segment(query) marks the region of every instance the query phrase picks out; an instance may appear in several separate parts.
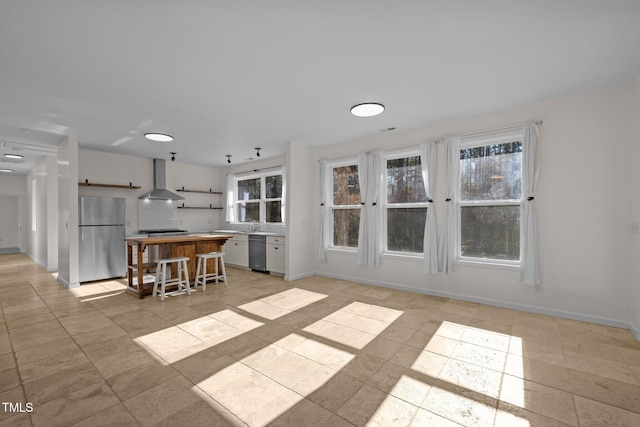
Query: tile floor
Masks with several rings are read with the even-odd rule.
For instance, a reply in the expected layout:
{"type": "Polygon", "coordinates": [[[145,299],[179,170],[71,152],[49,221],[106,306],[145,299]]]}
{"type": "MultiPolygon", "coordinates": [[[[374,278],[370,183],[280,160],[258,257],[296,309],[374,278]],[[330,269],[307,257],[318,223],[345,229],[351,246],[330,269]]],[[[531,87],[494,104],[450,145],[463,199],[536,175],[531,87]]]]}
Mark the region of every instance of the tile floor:
{"type": "Polygon", "coordinates": [[[140,300],[123,293],[123,282],[107,281],[68,290],[24,255],[0,255],[0,402],[0,426],[153,426],[275,426],[279,425],[302,426],[640,426],[640,344],[629,331],[564,319],[316,277],[285,283],[282,278],[228,268],[230,286],[209,285],[207,291],[167,298],[164,303],[150,297],[140,300]]]}

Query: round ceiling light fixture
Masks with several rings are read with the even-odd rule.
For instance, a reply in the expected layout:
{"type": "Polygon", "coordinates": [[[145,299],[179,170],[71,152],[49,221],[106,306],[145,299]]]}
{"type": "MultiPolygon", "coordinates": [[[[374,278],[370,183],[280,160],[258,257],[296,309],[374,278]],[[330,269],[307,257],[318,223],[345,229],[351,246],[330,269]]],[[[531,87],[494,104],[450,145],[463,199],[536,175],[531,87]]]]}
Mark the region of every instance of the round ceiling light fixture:
{"type": "Polygon", "coordinates": [[[352,115],[359,117],[372,117],[381,114],[385,109],[384,105],[377,103],[362,103],[356,105],[352,107],[350,111],[352,115]]]}
{"type": "Polygon", "coordinates": [[[157,133],[147,133],[143,136],[148,139],[153,141],[160,142],[169,142],[173,141],[173,137],[167,134],[157,133]]]}
{"type": "Polygon", "coordinates": [[[8,153],[9,154],[4,154],[4,157],[7,158],[13,159],[17,159],[19,160],[25,158],[21,155],[8,153]]]}
{"type": "Polygon", "coordinates": [[[15,172],[11,169],[0,169],[0,173],[12,173],[15,172]]]}

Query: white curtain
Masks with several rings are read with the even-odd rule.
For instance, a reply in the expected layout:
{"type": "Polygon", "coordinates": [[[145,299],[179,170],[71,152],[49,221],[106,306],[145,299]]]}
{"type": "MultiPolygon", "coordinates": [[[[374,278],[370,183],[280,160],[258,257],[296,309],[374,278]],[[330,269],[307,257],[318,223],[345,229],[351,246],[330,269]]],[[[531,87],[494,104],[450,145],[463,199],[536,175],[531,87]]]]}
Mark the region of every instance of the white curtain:
{"type": "Polygon", "coordinates": [[[436,149],[436,145],[434,141],[424,143],[420,145],[420,153],[422,173],[426,196],[429,203],[427,210],[424,234],[424,241],[423,245],[424,257],[424,273],[437,273],[438,267],[437,241],[434,206],[432,198],[435,187],[436,165],[437,156],[436,149]]]}
{"type": "Polygon", "coordinates": [[[319,251],[318,256],[320,261],[326,262],[326,260],[327,234],[330,228],[327,223],[329,217],[327,199],[327,187],[326,168],[327,170],[326,161],[323,160],[319,162],[319,173],[320,195],[320,222],[319,245],[319,251]]]}
{"type": "Polygon", "coordinates": [[[456,186],[458,183],[458,177],[461,137],[455,136],[446,139],[446,191],[445,208],[439,245],[439,260],[438,271],[448,273],[452,272],[453,264],[455,257],[457,208],[455,198],[456,186]]]}
{"type": "Polygon", "coordinates": [[[226,215],[225,220],[228,222],[235,222],[234,187],[234,174],[227,174],[226,181],[226,215]]]}
{"type": "Polygon", "coordinates": [[[521,215],[522,224],[521,245],[521,254],[522,262],[520,274],[520,281],[526,284],[535,286],[541,290],[541,283],[539,269],[538,249],[537,240],[537,226],[534,199],[536,184],[538,176],[539,166],[537,151],[538,141],[538,126],[534,124],[525,124],[524,129],[522,164],[522,192],[521,215]]]}
{"type": "Polygon", "coordinates": [[[287,191],[286,178],[286,168],[284,165],[282,168],[282,184],[281,205],[281,218],[283,223],[286,223],[286,195],[287,191]]]}
{"type": "Polygon", "coordinates": [[[357,263],[359,264],[368,265],[368,251],[369,243],[368,245],[367,218],[367,207],[366,203],[367,195],[367,182],[368,178],[367,169],[367,155],[363,153],[358,155],[358,174],[361,202],[361,208],[359,224],[358,250],[357,255],[357,263]]]}
{"type": "Polygon", "coordinates": [[[380,196],[382,187],[384,180],[384,173],[385,171],[383,153],[381,150],[373,153],[371,176],[370,181],[372,185],[371,192],[371,200],[367,239],[367,265],[378,266],[381,264],[381,256],[383,245],[382,238],[384,234],[383,225],[381,219],[381,209],[380,196]]]}

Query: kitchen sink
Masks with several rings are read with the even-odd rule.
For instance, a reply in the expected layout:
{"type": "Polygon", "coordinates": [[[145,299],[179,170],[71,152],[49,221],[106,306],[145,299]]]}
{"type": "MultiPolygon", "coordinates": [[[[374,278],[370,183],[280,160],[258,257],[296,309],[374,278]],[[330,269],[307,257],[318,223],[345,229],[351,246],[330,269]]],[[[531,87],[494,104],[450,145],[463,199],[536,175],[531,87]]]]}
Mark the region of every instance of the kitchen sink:
{"type": "Polygon", "coordinates": [[[256,231],[254,232],[248,232],[246,233],[250,235],[269,236],[275,236],[280,234],[273,232],[268,232],[256,231]]]}

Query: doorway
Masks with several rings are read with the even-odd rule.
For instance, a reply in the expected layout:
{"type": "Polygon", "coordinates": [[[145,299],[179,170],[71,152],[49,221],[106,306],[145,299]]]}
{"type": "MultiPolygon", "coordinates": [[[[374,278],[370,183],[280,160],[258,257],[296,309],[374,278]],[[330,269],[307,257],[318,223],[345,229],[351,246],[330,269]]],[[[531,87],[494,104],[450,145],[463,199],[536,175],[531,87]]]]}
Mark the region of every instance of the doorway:
{"type": "Polygon", "coordinates": [[[18,195],[0,195],[0,254],[6,254],[21,253],[22,243],[22,220],[21,216],[22,204],[22,198],[18,195]]]}

